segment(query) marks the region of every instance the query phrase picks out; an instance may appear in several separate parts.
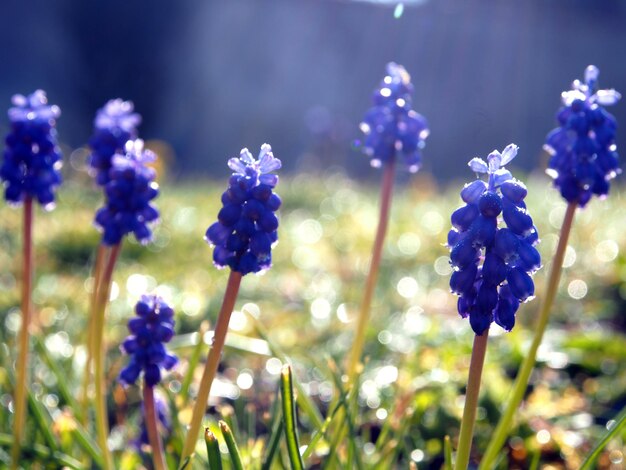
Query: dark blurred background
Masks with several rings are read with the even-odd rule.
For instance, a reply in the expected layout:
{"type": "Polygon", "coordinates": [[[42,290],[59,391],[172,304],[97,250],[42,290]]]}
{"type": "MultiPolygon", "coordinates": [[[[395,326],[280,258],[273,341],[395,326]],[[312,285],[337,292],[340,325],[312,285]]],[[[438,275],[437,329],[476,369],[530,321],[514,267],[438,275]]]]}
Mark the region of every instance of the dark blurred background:
{"type": "MultiPolygon", "coordinates": [[[[379,176],[369,168],[367,159],[352,148],[353,141],[359,137],[358,124],[390,60],[405,65],[415,84],[414,108],[428,118],[431,130],[425,153],[425,168],[441,180],[467,173],[465,161],[515,141],[522,149],[516,165],[529,169],[543,162],[541,148],[546,133],[555,126],[554,115],[560,103],[560,93],[592,63],[601,68],[600,87],[617,89],[626,95],[626,1],[560,0],[424,0],[403,2],[403,13],[397,2],[320,0],[144,1],[133,0],[45,1],[3,0],[0,6],[0,108],[8,108],[11,95],[45,88],[51,101],[61,106],[63,113],[58,125],[62,141],[73,148],[84,145],[90,135],[95,111],[111,98],[131,99],[143,117],[140,137],[165,141],[174,152],[173,172],[179,176],[226,175],[225,160],[247,145],[255,154],[262,142],[270,142],[288,170],[322,169],[334,164],[344,167],[352,174],[379,176]]],[[[622,123],[626,122],[626,99],[610,110],[622,123]]],[[[626,148],[626,132],[619,132],[618,147],[626,148]]]]}

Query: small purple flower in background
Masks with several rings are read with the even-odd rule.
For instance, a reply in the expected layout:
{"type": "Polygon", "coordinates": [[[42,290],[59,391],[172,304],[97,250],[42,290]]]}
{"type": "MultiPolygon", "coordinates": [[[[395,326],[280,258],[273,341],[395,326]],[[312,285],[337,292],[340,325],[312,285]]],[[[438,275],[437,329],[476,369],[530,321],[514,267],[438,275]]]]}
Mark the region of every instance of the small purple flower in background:
{"type": "Polygon", "coordinates": [[[547,172],[554,180],[562,195],[568,202],[575,202],[582,208],[587,204],[593,195],[606,196],[609,191],[609,181],[620,172],[615,143],[616,119],[602,107],[616,103],[622,97],[616,90],[597,90],[597,82],[599,71],[597,67],[590,65],[585,71],[585,81],[574,80],[571,90],[562,93],[563,106],[559,111],[557,116],[560,126],[549,133],[544,148],[552,155],[547,172]]]}
{"type": "Polygon", "coordinates": [[[56,120],[60,115],[60,108],[55,105],[49,105],[44,91],[38,90],[29,96],[15,95],[11,98],[13,106],[8,112],[11,130],[6,139],[6,149],[4,153],[4,161],[0,169],[0,178],[5,184],[5,199],[11,203],[19,203],[29,196],[35,199],[46,208],[52,208],[54,204],[54,190],[62,181],[60,170],[62,164],[60,150],[57,143],[56,120]]]}
{"type": "Polygon", "coordinates": [[[128,327],[131,335],[126,338],[121,347],[122,351],[131,356],[130,363],[120,372],[119,380],[128,385],[134,384],[143,370],[145,383],[152,387],[161,381],[161,369],[171,370],[178,361],[176,356],[168,353],[164,344],[170,341],[174,334],[174,310],[157,295],[144,295],[136,305],[135,310],[137,316],[129,320],[128,327]]]}
{"type": "Polygon", "coordinates": [[[111,246],[119,244],[124,236],[132,232],[140,243],[146,243],[150,241],[152,234],[148,224],[158,219],[159,215],[158,210],[149,202],[158,196],[158,185],[154,180],[156,175],[155,170],[145,165],[155,159],[155,154],[143,148],[143,141],[138,140],[126,142],[125,155],[117,154],[113,156],[109,173],[109,181],[105,187],[106,204],[96,213],[95,222],[103,231],[103,242],[107,245],[111,246]]]}
{"type": "Polygon", "coordinates": [[[277,240],[278,219],[275,214],[281,204],[281,199],[272,191],[278,182],[278,176],[270,173],[281,168],[281,161],[273,156],[271,145],[263,144],[257,161],[246,148],[241,150],[240,157],[230,159],[228,165],[234,172],[229,181],[229,186],[222,196],[223,207],[218,214],[218,221],[211,225],[206,232],[205,239],[215,246],[213,256],[215,265],[219,268],[229,267],[234,271],[242,274],[257,273],[269,269],[271,265],[271,248],[277,240]]]}
{"type": "Polygon", "coordinates": [[[394,161],[397,154],[402,154],[409,171],[416,172],[421,166],[421,150],[425,144],[425,140],[429,133],[427,122],[424,117],[411,109],[413,86],[410,81],[410,76],[402,66],[392,62],[387,65],[387,74],[373,96],[374,105],[367,113],[360,127],[365,135],[363,146],[365,154],[370,157],[372,166],[377,168],[394,161]]]}
{"type": "Polygon", "coordinates": [[[518,147],[511,143],[503,152],[493,151],[488,157],[486,162],[478,158],[472,159],[469,163],[470,168],[477,173],[485,173],[489,175],[488,183],[478,180],[466,185],[461,192],[461,196],[466,205],[456,210],[450,218],[453,226],[448,235],[448,244],[451,249],[451,263],[454,268],[450,282],[451,291],[460,296],[457,309],[462,317],[469,317],[472,328],[477,335],[482,335],[493,321],[509,332],[515,324],[515,315],[520,303],[531,299],[534,294],[534,284],[531,276],[541,265],[540,254],[534,247],[538,241],[538,233],[524,202],[527,192],[523,183],[514,179],[509,171],[503,167],[517,155],[518,147]],[[500,213],[507,227],[498,227],[500,213]]]}
{"type": "Polygon", "coordinates": [[[109,172],[113,156],[124,151],[126,142],[137,138],[137,127],[141,122],[141,117],[138,113],[134,113],[134,107],[132,102],[115,99],[107,102],[97,113],[94,123],[94,133],[89,141],[92,152],[89,158],[89,164],[95,172],[95,179],[97,184],[103,186],[109,181],[109,172]]]}

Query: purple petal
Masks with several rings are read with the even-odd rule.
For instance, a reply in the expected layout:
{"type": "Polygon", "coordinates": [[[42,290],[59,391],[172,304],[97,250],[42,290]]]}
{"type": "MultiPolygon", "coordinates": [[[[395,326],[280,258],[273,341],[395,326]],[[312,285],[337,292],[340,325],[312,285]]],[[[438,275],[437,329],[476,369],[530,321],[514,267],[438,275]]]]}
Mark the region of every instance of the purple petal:
{"type": "Polygon", "coordinates": [[[475,172],[478,173],[487,173],[489,172],[489,168],[485,162],[482,159],[478,158],[474,158],[468,162],[468,166],[475,172]]]}

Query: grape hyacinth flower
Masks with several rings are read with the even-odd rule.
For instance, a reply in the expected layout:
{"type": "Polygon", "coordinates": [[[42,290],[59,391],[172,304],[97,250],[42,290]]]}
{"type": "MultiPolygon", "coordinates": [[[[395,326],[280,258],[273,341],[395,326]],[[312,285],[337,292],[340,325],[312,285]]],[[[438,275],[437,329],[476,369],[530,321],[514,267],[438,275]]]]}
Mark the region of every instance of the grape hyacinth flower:
{"type": "Polygon", "coordinates": [[[458,303],[459,314],[464,318],[468,317],[472,328],[477,335],[482,335],[493,321],[509,332],[515,324],[515,314],[521,302],[531,299],[534,294],[534,284],[531,276],[541,265],[540,255],[534,246],[538,241],[537,231],[523,201],[528,191],[523,183],[514,179],[509,171],[503,168],[517,155],[518,147],[512,143],[501,152],[493,151],[488,157],[488,163],[476,157],[469,162],[470,168],[478,173],[489,174],[489,181],[476,180],[463,188],[460,195],[466,204],[455,211],[450,218],[453,226],[448,235],[448,244],[451,249],[451,263],[454,268],[450,282],[451,291],[460,296],[458,303]],[[498,227],[500,214],[507,227],[498,227]]]}
{"type": "Polygon", "coordinates": [[[44,90],[38,90],[28,96],[14,95],[12,99],[13,106],[8,111],[11,129],[6,138],[6,147],[3,164],[0,168],[0,178],[5,184],[5,199],[11,203],[18,203],[30,198],[37,200],[44,208],[52,208],[54,204],[54,190],[61,182],[61,153],[57,143],[56,120],[60,115],[60,108],[55,105],[49,105],[44,90]]]}
{"type": "Polygon", "coordinates": [[[397,155],[402,155],[409,172],[417,172],[421,165],[421,150],[425,144],[425,140],[429,133],[427,122],[423,116],[411,109],[413,88],[409,75],[403,66],[392,62],[387,65],[387,74],[373,94],[373,106],[367,113],[360,127],[365,135],[363,146],[364,153],[370,157],[372,166],[377,168],[394,161],[397,155]]]}
{"type": "Polygon", "coordinates": [[[95,224],[103,230],[103,243],[109,246],[118,245],[126,234],[133,233],[139,243],[145,244],[151,240],[152,232],[148,225],[158,219],[159,215],[158,210],[150,203],[158,194],[158,185],[154,180],[156,175],[155,170],[145,165],[156,158],[153,153],[143,148],[143,141],[138,140],[126,142],[125,155],[117,154],[112,158],[109,174],[109,182],[105,185],[106,204],[96,213],[95,224]]]}
{"type": "Polygon", "coordinates": [[[61,153],[58,146],[55,125],[61,111],[57,105],[49,105],[44,91],[38,90],[28,96],[14,95],[12,101],[13,106],[9,110],[10,131],[5,140],[6,144],[3,161],[0,167],[0,180],[3,184],[5,201],[14,205],[23,202],[22,274],[21,305],[22,321],[18,341],[18,348],[16,364],[16,385],[14,399],[13,443],[11,453],[11,468],[17,468],[20,457],[23,431],[25,426],[28,388],[28,352],[29,330],[32,312],[31,296],[34,268],[32,234],[33,236],[33,200],[39,202],[46,210],[54,208],[54,191],[61,182],[61,153]]]}
{"type": "Polygon", "coordinates": [[[602,107],[617,104],[622,95],[614,90],[597,90],[599,69],[591,64],[586,68],[584,84],[578,80],[573,81],[572,90],[561,93],[563,105],[557,116],[560,126],[548,134],[544,148],[552,155],[547,172],[554,180],[555,185],[568,202],[576,202],[580,207],[584,207],[594,195],[607,196],[610,186],[609,181],[620,172],[618,157],[615,144],[615,137],[617,125],[614,117],[602,107]]]}
{"type": "MultiPolygon", "coordinates": [[[[275,213],[281,205],[281,200],[273,191],[278,182],[278,176],[272,173],[281,168],[281,161],[273,156],[271,146],[263,143],[257,161],[246,148],[241,150],[239,158],[233,158],[228,161],[228,165],[234,172],[230,178],[228,186],[221,199],[223,206],[218,215],[218,220],[209,227],[205,235],[205,240],[214,246],[213,260],[217,268],[231,267],[226,289],[213,334],[212,346],[208,354],[193,410],[189,430],[186,436],[180,462],[181,466],[192,457],[199,435],[202,421],[204,417],[212,383],[216,375],[220,359],[225,343],[229,323],[243,276],[250,273],[262,273],[271,267],[271,250],[277,239],[278,218],[275,213]]],[[[198,349],[203,345],[199,342],[198,349]]]]}
{"type": "Polygon", "coordinates": [[[174,334],[174,311],[161,297],[154,295],[144,295],[135,307],[136,316],[129,320],[128,327],[131,334],[124,341],[121,347],[122,351],[131,356],[130,363],[120,372],[119,380],[126,385],[133,385],[142,373],[144,381],[143,392],[144,421],[149,443],[152,449],[154,466],[157,469],[165,469],[166,465],[164,460],[161,440],[158,433],[158,422],[164,411],[159,409],[158,402],[155,397],[153,388],[162,380],[162,370],[170,370],[177,364],[178,359],[167,351],[164,344],[170,341],[174,334]]]}
{"type": "Polygon", "coordinates": [[[119,379],[126,385],[134,384],[142,371],[146,384],[153,387],[161,381],[161,370],[170,370],[177,362],[176,356],[168,353],[163,343],[169,342],[174,335],[174,311],[163,299],[155,295],[144,295],[135,307],[136,316],[129,320],[128,327],[131,334],[124,341],[121,347],[122,351],[131,356],[130,363],[120,372],[119,379]]]}
{"type": "Polygon", "coordinates": [[[245,274],[266,271],[271,265],[271,247],[277,240],[278,219],[275,214],[281,204],[281,199],[272,192],[278,181],[278,176],[270,173],[281,168],[281,161],[273,156],[271,146],[263,144],[257,161],[246,148],[241,150],[240,157],[230,159],[228,165],[234,172],[229,181],[229,186],[222,196],[223,207],[218,213],[218,221],[211,225],[206,232],[205,239],[214,246],[213,261],[218,268],[230,267],[233,271],[245,274]]]}
{"type": "Polygon", "coordinates": [[[520,303],[531,299],[534,294],[534,284],[531,276],[541,265],[540,255],[534,246],[538,241],[538,233],[524,202],[527,190],[523,183],[514,179],[504,167],[516,157],[518,148],[515,144],[510,144],[501,152],[495,150],[488,155],[487,162],[479,158],[472,159],[468,164],[475,173],[488,175],[488,183],[479,179],[465,186],[461,192],[461,197],[466,204],[455,211],[450,218],[453,226],[448,235],[448,244],[451,249],[451,263],[454,269],[450,282],[451,291],[460,296],[457,306],[459,314],[468,318],[475,335],[473,346],[456,462],[456,470],[466,469],[468,465],[489,328],[493,321],[509,332],[515,324],[515,315],[520,303]],[[507,227],[499,226],[502,219],[507,227]]]}
{"type": "Polygon", "coordinates": [[[554,180],[554,184],[568,204],[562,223],[558,244],[552,260],[545,293],[538,315],[532,343],[521,365],[508,402],[481,462],[480,469],[485,470],[493,467],[511,428],[515,413],[525,394],[557,292],[569,236],[577,208],[584,208],[594,194],[601,197],[608,196],[610,180],[620,172],[615,142],[617,124],[615,118],[602,107],[616,104],[622,96],[616,90],[598,90],[598,68],[591,65],[586,68],[584,82],[575,79],[570,90],[561,94],[563,106],[556,115],[560,126],[549,133],[544,147],[551,155],[547,172],[554,180]]]}
{"type": "Polygon", "coordinates": [[[372,256],[358,315],[354,339],[347,360],[348,385],[355,383],[365,342],[366,327],[369,322],[371,306],[382,255],[382,251],[389,219],[395,173],[396,157],[402,156],[409,172],[417,172],[421,165],[421,150],[429,133],[426,119],[411,108],[413,88],[410,76],[403,66],[390,62],[387,66],[387,74],[373,94],[373,106],[367,112],[360,127],[365,136],[362,148],[365,154],[369,156],[371,165],[376,168],[383,167],[383,179],[381,187],[379,220],[372,250],[372,256]]]}
{"type": "Polygon", "coordinates": [[[154,180],[156,172],[145,164],[154,160],[154,154],[143,147],[143,141],[138,139],[126,142],[124,154],[113,155],[109,172],[109,181],[104,188],[106,200],[103,208],[99,209],[95,217],[95,224],[102,230],[103,235],[97,257],[94,296],[94,306],[92,320],[90,345],[93,352],[95,383],[96,418],[98,441],[106,454],[105,463],[107,469],[112,468],[112,460],[107,448],[108,424],[106,418],[106,405],[104,367],[104,352],[103,342],[106,306],[108,302],[114,268],[121,249],[121,245],[125,236],[132,233],[140,243],[148,243],[153,235],[148,225],[158,219],[158,210],[150,203],[158,194],[158,186],[154,180]],[[98,268],[100,262],[103,266],[102,274],[98,268]]]}
{"type": "Polygon", "coordinates": [[[126,141],[138,139],[137,127],[141,122],[141,116],[134,112],[134,104],[130,101],[124,101],[118,98],[108,101],[102,108],[98,110],[94,122],[94,132],[89,141],[89,145],[92,151],[89,157],[89,165],[95,172],[95,180],[98,185],[103,186],[107,184],[110,178],[109,173],[114,155],[124,153],[126,141]]]}

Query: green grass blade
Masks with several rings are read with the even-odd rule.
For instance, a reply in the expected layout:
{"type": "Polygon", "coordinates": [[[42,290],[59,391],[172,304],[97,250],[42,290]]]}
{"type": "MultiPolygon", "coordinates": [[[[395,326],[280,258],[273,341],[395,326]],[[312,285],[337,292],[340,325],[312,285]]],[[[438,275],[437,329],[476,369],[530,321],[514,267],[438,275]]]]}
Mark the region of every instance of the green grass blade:
{"type": "Polygon", "coordinates": [[[41,433],[48,448],[49,448],[53,451],[59,451],[59,446],[51,430],[51,423],[46,420],[44,413],[43,405],[33,397],[32,393],[28,392],[28,406],[36,423],[38,428],[41,433]]]}
{"type": "Polygon", "coordinates": [[[286,441],[292,470],[302,470],[304,466],[299,450],[299,446],[297,430],[297,423],[295,413],[295,402],[293,388],[293,384],[291,368],[289,365],[284,365],[281,374],[281,390],[283,410],[283,418],[285,429],[286,441]]]}
{"type": "Polygon", "coordinates": [[[233,470],[243,470],[243,466],[241,456],[233,434],[231,430],[228,426],[225,421],[219,421],[219,426],[223,434],[229,453],[231,460],[231,465],[233,470]]]}
{"type": "Polygon", "coordinates": [[[446,435],[444,439],[444,469],[447,470],[452,470],[453,468],[452,453],[452,447],[450,437],[449,435],[446,435]]]}
{"type": "Polygon", "coordinates": [[[89,456],[98,466],[102,468],[104,464],[103,456],[97,444],[85,430],[80,426],[78,422],[74,422],[76,427],[73,431],[73,436],[77,443],[89,456]]]}
{"type": "Polygon", "coordinates": [[[616,418],[614,425],[610,428],[585,460],[579,470],[585,470],[595,468],[594,464],[600,453],[612,438],[623,428],[626,423],[626,408],[625,406],[616,418]]]}
{"type": "Polygon", "coordinates": [[[261,470],[269,470],[278,449],[280,441],[284,428],[284,424],[280,415],[279,418],[276,422],[272,430],[272,433],[268,442],[268,449],[262,463],[261,470]]]}
{"type": "Polygon", "coordinates": [[[70,391],[66,379],[68,376],[66,372],[62,371],[56,361],[51,357],[47,348],[38,336],[34,336],[34,345],[35,349],[43,360],[46,365],[56,378],[58,390],[61,397],[73,411],[74,414],[78,420],[82,422],[82,414],[81,409],[73,395],[70,391]]]}
{"type": "MultiPolygon", "coordinates": [[[[55,463],[61,468],[65,467],[78,470],[84,468],[83,464],[75,459],[61,452],[53,450],[40,444],[27,445],[25,442],[22,446],[22,455],[31,455],[42,461],[45,461],[51,464],[55,463]]],[[[0,434],[0,446],[8,448],[12,446],[13,440],[12,436],[5,434],[0,434]]]]}
{"type": "Polygon", "coordinates": [[[206,427],[204,437],[207,450],[209,465],[209,470],[222,470],[222,463],[218,440],[212,432],[206,427]]]}
{"type": "Polygon", "coordinates": [[[314,450],[317,444],[321,438],[325,437],[329,427],[332,421],[341,407],[344,405],[345,401],[339,400],[332,412],[328,416],[324,422],[322,428],[313,435],[310,442],[305,450],[302,455],[303,461],[306,461],[310,456],[314,450]]]}
{"type": "MultiPolygon", "coordinates": [[[[305,413],[316,430],[319,431],[323,424],[323,418],[318,409],[305,392],[300,382],[294,376],[293,383],[297,392],[297,403],[301,410],[305,413]]],[[[289,363],[288,357],[281,348],[272,341],[267,332],[256,318],[244,309],[248,316],[253,322],[256,331],[262,339],[266,341],[269,346],[272,353],[285,364],[289,363]]]]}
{"type": "Polygon", "coordinates": [[[189,395],[189,389],[193,380],[194,372],[202,354],[204,343],[203,339],[205,334],[208,330],[208,322],[202,322],[199,330],[197,333],[197,341],[194,346],[183,381],[181,386],[180,395],[183,399],[183,403],[187,403],[189,395]]]}

